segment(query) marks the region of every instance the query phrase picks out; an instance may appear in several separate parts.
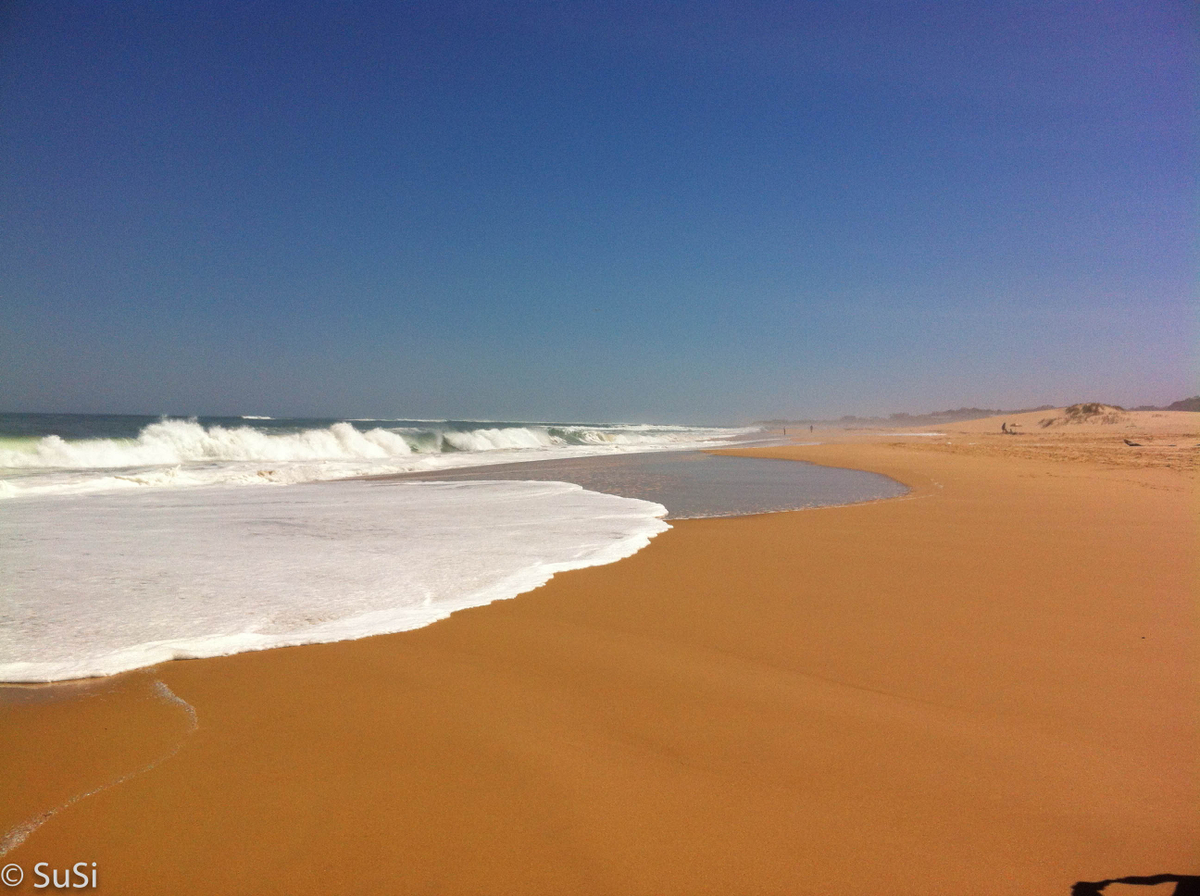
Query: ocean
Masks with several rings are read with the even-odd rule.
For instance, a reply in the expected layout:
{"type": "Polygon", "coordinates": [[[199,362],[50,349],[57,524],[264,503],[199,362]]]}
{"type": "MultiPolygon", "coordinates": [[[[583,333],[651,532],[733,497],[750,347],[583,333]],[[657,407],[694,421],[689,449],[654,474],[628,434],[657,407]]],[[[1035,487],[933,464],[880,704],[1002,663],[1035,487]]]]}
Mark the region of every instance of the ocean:
{"type": "Polygon", "coordinates": [[[762,442],[771,436],[752,428],[607,423],[274,419],[259,417],[177,419],[127,416],[0,414],[0,681],[35,682],[108,675],[169,660],[360,637],[421,627],[461,609],[515,596],[543,584],[556,572],[613,562],[637,551],[678,518],[766,512],[891,497],[905,489],[886,477],[780,461],[711,456],[701,450],[762,442]]]}
{"type": "Polygon", "coordinates": [[[291,484],[381,474],[441,470],[521,460],[593,456],[638,451],[711,447],[754,434],[756,429],[628,424],[531,423],[467,421],[276,419],[260,417],[174,419],[136,416],[0,414],[0,497],[76,494],[161,487],[228,484],[232,485],[291,484]]]}

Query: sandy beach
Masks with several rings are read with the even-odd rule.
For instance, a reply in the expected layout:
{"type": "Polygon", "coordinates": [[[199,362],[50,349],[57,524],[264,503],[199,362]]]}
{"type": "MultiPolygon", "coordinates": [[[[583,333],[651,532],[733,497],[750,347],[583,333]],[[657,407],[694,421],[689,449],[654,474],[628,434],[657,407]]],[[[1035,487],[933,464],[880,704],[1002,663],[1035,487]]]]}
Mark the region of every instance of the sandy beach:
{"type": "Polygon", "coordinates": [[[948,425],[938,435],[848,431],[804,433],[799,444],[747,453],[885,473],[912,488],[904,499],[723,520],[682,520],[629,560],[559,575],[541,589],[402,634],[163,665],[107,679],[47,687],[0,687],[0,832],[29,832],[1,861],[23,866],[26,881],[13,892],[33,892],[33,864],[97,866],[100,889],[123,894],[183,893],[1050,894],[1069,894],[1072,882],[1150,873],[1200,874],[1200,735],[1196,464],[1200,414],[1140,412],[1074,421],[1056,411],[948,425]]]}

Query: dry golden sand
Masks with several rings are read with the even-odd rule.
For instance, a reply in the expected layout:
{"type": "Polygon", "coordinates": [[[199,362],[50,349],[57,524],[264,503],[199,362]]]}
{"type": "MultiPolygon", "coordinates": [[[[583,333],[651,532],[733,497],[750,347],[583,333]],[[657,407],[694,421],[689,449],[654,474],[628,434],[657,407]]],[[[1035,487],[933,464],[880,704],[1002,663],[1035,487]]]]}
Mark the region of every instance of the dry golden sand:
{"type": "Polygon", "coordinates": [[[1025,436],[999,435],[999,420],[954,425],[941,437],[821,433],[822,444],[754,452],[883,472],[912,486],[910,497],[873,504],[735,519],[683,521],[626,562],[567,574],[518,599],[460,613],[424,630],[357,641],[170,664],[77,688],[9,689],[0,727],[0,832],[130,774],[55,814],[1,861],[30,867],[96,861],[102,887],[112,893],[527,893],[1062,894],[1077,880],[1164,872],[1200,874],[1196,452],[1200,414],[1088,426],[1027,427],[1025,436]],[[195,709],[199,726],[154,687],[158,680],[195,709]]]}

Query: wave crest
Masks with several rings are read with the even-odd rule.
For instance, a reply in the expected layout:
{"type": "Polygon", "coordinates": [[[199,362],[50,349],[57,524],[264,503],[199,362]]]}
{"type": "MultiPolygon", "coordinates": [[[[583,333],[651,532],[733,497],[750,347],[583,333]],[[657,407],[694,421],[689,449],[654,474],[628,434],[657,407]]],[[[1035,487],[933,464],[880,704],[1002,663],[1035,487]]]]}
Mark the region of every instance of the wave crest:
{"type": "Polygon", "coordinates": [[[576,457],[614,452],[692,449],[717,445],[748,430],[621,424],[495,424],[401,421],[365,429],[366,423],[336,422],[326,426],[287,428],[286,422],[267,425],[205,425],[197,420],[163,419],[143,427],[134,438],[100,437],[67,440],[55,434],[37,438],[6,438],[0,446],[0,498],[120,490],[136,487],[177,488],[221,484],[284,484],[555,457],[576,457]]]}
{"type": "Polygon", "coordinates": [[[399,434],[380,428],[362,431],[345,422],[336,423],[327,428],[280,434],[266,433],[248,426],[231,428],[215,425],[207,428],[195,421],[165,420],[145,427],[136,439],[94,439],[67,441],[56,435],[47,436],[37,441],[29,451],[0,450],[0,467],[25,468],[88,469],[175,465],[187,463],[229,461],[265,461],[272,462],[371,459],[383,459],[413,454],[412,446],[399,434]]]}

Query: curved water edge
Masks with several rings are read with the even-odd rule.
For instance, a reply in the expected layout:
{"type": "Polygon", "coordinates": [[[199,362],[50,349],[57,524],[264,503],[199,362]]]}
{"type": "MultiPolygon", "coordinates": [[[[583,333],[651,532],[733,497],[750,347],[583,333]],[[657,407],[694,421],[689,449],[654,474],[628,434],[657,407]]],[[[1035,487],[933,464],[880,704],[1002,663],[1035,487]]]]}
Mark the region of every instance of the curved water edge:
{"type": "MultiPolygon", "coordinates": [[[[434,456],[459,458],[456,464],[383,480],[334,480],[351,468],[321,463],[305,484],[284,488],[246,488],[236,479],[188,489],[168,477],[151,483],[154,487],[76,489],[78,472],[95,484],[97,467],[32,471],[36,476],[68,476],[68,486],[23,491],[0,503],[0,542],[4,547],[0,594],[0,682],[49,682],[110,675],[173,659],[207,657],[284,646],[343,640],[422,627],[459,610],[517,596],[543,584],[557,572],[614,562],[641,549],[673,519],[745,515],[897,497],[908,489],[882,475],[779,460],[666,449],[706,444],[695,427],[624,427],[622,444],[590,427],[584,435],[593,445],[519,449],[485,447],[491,433],[467,428],[440,438],[475,440],[475,449],[434,456]],[[547,458],[535,462],[501,463],[510,458],[547,458]]],[[[191,421],[159,421],[139,429],[137,440],[86,439],[70,448],[92,464],[105,452],[164,450],[161,441],[231,456],[238,451],[329,452],[329,437],[358,451],[369,474],[389,469],[364,456],[387,440],[338,422],[323,430],[292,427],[293,432],[242,432],[191,421]]],[[[226,476],[241,461],[194,462],[193,469],[216,469],[226,476]]],[[[43,455],[63,447],[42,435],[43,455]]],[[[718,443],[724,448],[737,433],[726,429],[718,443]]]]}
{"type": "Polygon", "coordinates": [[[540,586],[558,572],[613,562],[636,552],[668,527],[662,505],[592,492],[560,482],[375,483],[352,481],[273,489],[218,487],[8,501],[0,514],[0,539],[6,546],[0,601],[6,617],[0,625],[0,682],[43,682],[109,675],[178,658],[210,657],[283,646],[346,640],[426,626],[457,610],[512,597],[540,586]]]}
{"type": "Polygon", "coordinates": [[[56,815],[85,799],[117,786],[154,769],[177,754],[185,742],[199,727],[199,719],[195,708],[177,695],[163,681],[155,681],[151,692],[156,698],[172,704],[183,712],[188,724],[186,732],[169,750],[141,766],[90,789],[73,795],[63,802],[25,820],[0,834],[0,858],[26,841],[30,835],[56,815]]]}
{"type": "Polygon", "coordinates": [[[742,516],[849,504],[900,497],[910,492],[909,487],[883,474],[816,464],[805,461],[692,451],[653,453],[495,465],[468,469],[403,475],[395,478],[410,481],[513,480],[570,481],[593,491],[660,503],[667,508],[667,520],[742,516]]]}

